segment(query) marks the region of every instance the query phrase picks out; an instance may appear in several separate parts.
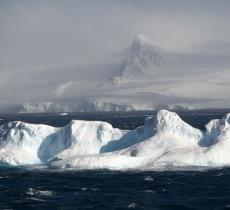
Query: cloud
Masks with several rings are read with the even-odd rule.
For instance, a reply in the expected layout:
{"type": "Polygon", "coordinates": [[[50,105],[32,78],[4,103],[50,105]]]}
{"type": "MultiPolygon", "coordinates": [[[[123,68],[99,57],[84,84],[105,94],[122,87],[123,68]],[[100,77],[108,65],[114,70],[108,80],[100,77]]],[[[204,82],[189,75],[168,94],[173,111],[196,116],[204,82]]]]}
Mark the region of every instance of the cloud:
{"type": "Polygon", "coordinates": [[[153,1],[149,0],[139,1],[134,0],[120,1],[106,1],[100,0],[96,1],[82,0],[74,1],[68,0],[64,2],[52,0],[30,1],[26,0],[18,1],[6,1],[2,0],[1,2],[0,43],[0,69],[22,68],[71,62],[100,57],[123,49],[132,39],[137,34],[144,34],[154,41],[158,46],[173,50],[187,50],[195,44],[203,42],[207,40],[217,40],[230,41],[229,14],[230,5],[229,1],[206,1],[202,0],[189,2],[176,0],[172,2],[168,0],[160,1],[153,1]]]}
{"type": "MultiPolygon", "coordinates": [[[[170,51],[176,51],[182,53],[195,52],[200,49],[205,53],[208,49],[203,48],[212,48],[214,54],[218,42],[218,52],[220,52],[224,43],[230,43],[230,29],[229,25],[230,13],[230,0],[196,0],[192,1],[176,0],[115,0],[99,0],[95,1],[89,0],[42,0],[38,1],[22,0],[0,0],[0,88],[1,86],[0,97],[6,101],[27,101],[44,98],[49,98],[49,94],[54,93],[58,96],[62,97],[67,89],[72,86],[71,79],[66,77],[70,70],[65,72],[65,65],[63,65],[63,70],[51,67],[65,64],[73,64],[86,63],[92,61],[107,61],[108,55],[112,55],[125,49],[132,41],[136,34],[144,34],[152,40],[158,46],[170,51]],[[23,93],[19,92],[19,88],[23,89],[23,93]]],[[[75,76],[74,81],[79,79],[80,75],[84,73],[84,77],[93,78],[99,74],[96,67],[87,72],[81,67],[72,67],[71,76],[75,76]]],[[[226,48],[223,52],[230,52],[226,48]]]]}

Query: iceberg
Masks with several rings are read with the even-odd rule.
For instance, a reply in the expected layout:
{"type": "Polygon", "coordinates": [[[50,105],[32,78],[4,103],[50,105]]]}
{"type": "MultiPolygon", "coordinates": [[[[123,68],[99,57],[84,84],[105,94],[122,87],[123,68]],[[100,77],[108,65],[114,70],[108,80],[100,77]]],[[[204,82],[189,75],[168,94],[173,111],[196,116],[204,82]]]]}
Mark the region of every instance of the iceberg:
{"type": "Polygon", "coordinates": [[[10,122],[0,126],[0,164],[18,165],[43,164],[51,168],[59,168],[64,169],[68,168],[83,169],[102,169],[121,170],[132,169],[139,170],[165,166],[206,166],[210,167],[230,165],[230,113],[220,119],[211,120],[205,127],[207,130],[203,131],[195,128],[186,123],[175,113],[164,110],[160,110],[156,115],[146,118],[144,125],[133,130],[122,130],[112,127],[112,125],[106,122],[74,120],[64,127],[56,127],[40,124],[31,124],[19,121],[15,122],[10,122]]]}

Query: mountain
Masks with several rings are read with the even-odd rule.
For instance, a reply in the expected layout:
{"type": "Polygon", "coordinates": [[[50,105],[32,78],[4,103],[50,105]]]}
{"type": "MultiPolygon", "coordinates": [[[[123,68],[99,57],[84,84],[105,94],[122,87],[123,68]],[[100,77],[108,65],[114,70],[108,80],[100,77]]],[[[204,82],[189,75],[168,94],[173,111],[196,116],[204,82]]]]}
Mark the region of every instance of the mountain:
{"type": "Polygon", "coordinates": [[[165,62],[161,54],[162,50],[154,45],[151,40],[150,40],[146,37],[143,35],[137,35],[133,41],[130,47],[125,51],[124,56],[124,61],[118,69],[118,72],[108,80],[113,84],[119,83],[120,81],[124,80],[133,76],[139,76],[145,74],[152,74],[155,72],[160,71],[165,62]]]}
{"type": "Polygon", "coordinates": [[[206,126],[206,131],[199,130],[186,123],[175,113],[164,110],[160,110],[156,115],[146,118],[144,125],[133,130],[121,130],[113,127],[109,123],[97,121],[90,121],[74,120],[64,127],[55,127],[39,124],[32,124],[21,122],[10,122],[0,126],[0,164],[18,165],[37,164],[41,164],[52,168],[99,169],[105,168],[114,170],[137,169],[151,169],[155,167],[182,166],[230,166],[229,152],[230,146],[230,114],[226,115],[220,120],[212,120],[206,126]]]}
{"type": "Polygon", "coordinates": [[[175,109],[229,108],[230,104],[230,55],[220,55],[193,53],[174,52],[162,49],[154,45],[152,41],[142,35],[138,35],[124,51],[116,56],[108,55],[98,60],[88,60],[75,63],[42,67],[33,71],[25,70],[16,72],[9,78],[4,76],[3,72],[0,72],[0,77],[7,78],[2,86],[0,90],[1,99],[2,103],[0,108],[1,112],[77,112],[118,111],[144,110],[175,109]]]}

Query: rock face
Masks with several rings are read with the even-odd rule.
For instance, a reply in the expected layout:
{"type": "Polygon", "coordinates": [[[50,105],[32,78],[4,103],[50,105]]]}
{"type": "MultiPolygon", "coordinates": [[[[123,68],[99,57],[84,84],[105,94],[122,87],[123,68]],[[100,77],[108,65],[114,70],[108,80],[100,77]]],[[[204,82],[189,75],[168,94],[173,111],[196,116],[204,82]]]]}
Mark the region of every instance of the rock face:
{"type": "Polygon", "coordinates": [[[164,60],[162,56],[161,55],[161,50],[152,43],[149,39],[142,35],[141,35],[136,36],[136,37],[131,45],[125,54],[125,59],[119,70],[117,74],[110,78],[109,79],[111,83],[115,84],[125,79],[129,78],[133,76],[138,76],[149,73],[154,73],[155,71],[159,71],[161,66],[163,66],[164,62],[164,60]]]}
{"type": "Polygon", "coordinates": [[[51,167],[60,168],[95,169],[104,168],[117,170],[124,169],[147,169],[156,167],[169,165],[180,166],[219,166],[230,165],[230,128],[229,124],[230,120],[230,114],[226,115],[223,119],[210,121],[206,126],[205,132],[195,128],[182,121],[176,113],[164,110],[160,110],[155,116],[147,118],[143,126],[130,131],[113,128],[109,123],[96,121],[88,121],[74,120],[64,127],[56,128],[45,125],[38,125],[21,122],[12,122],[0,126],[0,162],[3,164],[17,165],[38,164],[44,164],[51,167]]]}

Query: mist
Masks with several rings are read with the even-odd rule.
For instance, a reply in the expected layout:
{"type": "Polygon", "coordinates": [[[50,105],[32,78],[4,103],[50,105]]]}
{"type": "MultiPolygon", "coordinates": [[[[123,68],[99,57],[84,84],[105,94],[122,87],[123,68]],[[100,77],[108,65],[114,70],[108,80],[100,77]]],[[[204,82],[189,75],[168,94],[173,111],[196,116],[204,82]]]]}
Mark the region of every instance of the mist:
{"type": "MultiPolygon", "coordinates": [[[[98,72],[108,68],[113,69],[116,62],[116,55],[125,50],[131,43],[136,34],[143,34],[152,40],[155,45],[170,53],[174,52],[186,55],[191,53],[196,54],[226,55],[230,55],[230,29],[229,25],[230,13],[230,2],[226,0],[197,0],[191,1],[173,0],[153,0],[119,0],[115,1],[101,0],[94,1],[90,0],[45,0],[35,1],[23,0],[19,1],[13,0],[0,0],[0,91],[1,103],[21,103],[31,101],[51,100],[65,98],[62,93],[73,84],[75,80],[83,78],[92,78],[98,76],[98,72]],[[91,63],[97,64],[97,68],[82,67],[84,63],[88,65],[91,63]],[[60,70],[63,65],[65,70],[60,70]],[[65,76],[68,71],[70,76],[65,76]]],[[[82,85],[80,81],[75,95],[83,97],[85,91],[81,94],[82,85]]]]}

